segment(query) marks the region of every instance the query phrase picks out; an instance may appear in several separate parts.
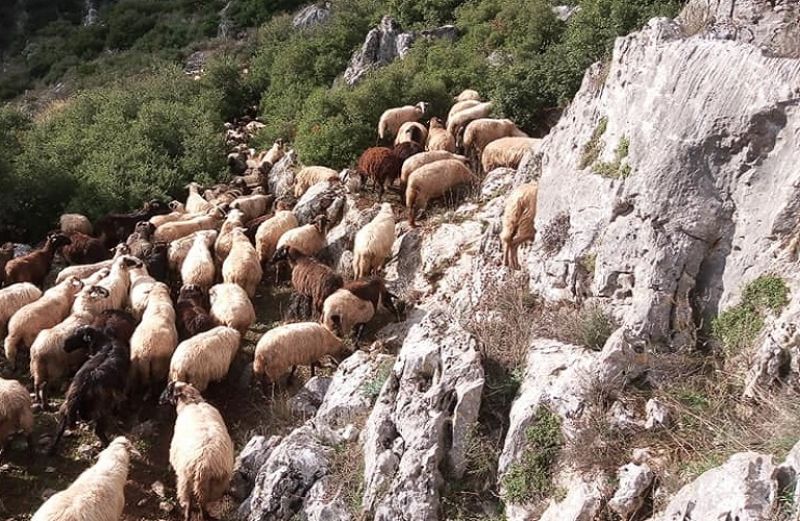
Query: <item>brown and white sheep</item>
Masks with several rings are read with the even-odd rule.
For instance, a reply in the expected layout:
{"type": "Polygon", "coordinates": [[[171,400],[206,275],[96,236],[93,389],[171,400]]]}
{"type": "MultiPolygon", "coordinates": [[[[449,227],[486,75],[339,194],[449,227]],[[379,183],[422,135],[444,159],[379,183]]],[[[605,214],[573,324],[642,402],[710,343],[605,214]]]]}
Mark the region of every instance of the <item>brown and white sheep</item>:
{"type": "Polygon", "coordinates": [[[307,256],[314,256],[326,246],[326,229],[327,221],[324,215],[319,215],[314,222],[286,231],[279,239],[276,246],[276,252],[285,246],[293,248],[307,256]]]}
{"type": "Polygon", "coordinates": [[[263,271],[256,250],[245,234],[245,228],[235,228],[232,232],[232,244],[230,252],[222,267],[222,277],[224,282],[238,284],[244,289],[250,298],[255,296],[257,286],[262,281],[263,271]]]}
{"type": "Polygon", "coordinates": [[[216,273],[215,264],[210,251],[203,236],[196,236],[194,243],[187,254],[181,267],[181,280],[184,285],[196,285],[206,290],[213,285],[216,273]]]}
{"type": "Polygon", "coordinates": [[[74,301],[72,307],[72,315],[89,316],[89,321],[107,309],[115,309],[112,305],[110,292],[107,288],[97,285],[84,285],[83,289],[79,292],[74,301]]]}
{"type": "Polygon", "coordinates": [[[489,172],[498,167],[517,168],[525,154],[528,152],[536,152],[541,143],[542,139],[523,137],[508,137],[495,140],[488,144],[483,150],[481,157],[481,161],[483,172],[489,172]]]}
{"type": "Polygon", "coordinates": [[[456,148],[455,137],[449,133],[441,119],[434,117],[429,122],[429,128],[427,140],[425,146],[426,150],[431,151],[446,151],[454,153],[456,148]]]}
{"type": "Polygon", "coordinates": [[[404,123],[400,128],[395,139],[394,144],[397,145],[404,142],[415,142],[424,147],[428,137],[428,129],[422,124],[415,121],[404,123]]]}
{"type": "Polygon", "coordinates": [[[420,102],[415,105],[408,105],[396,108],[388,109],[381,114],[378,125],[378,135],[381,140],[393,138],[397,133],[403,123],[411,121],[417,121],[424,115],[427,110],[427,103],[420,102]]]}
{"type": "Polygon", "coordinates": [[[179,381],[170,383],[162,395],[161,402],[176,405],[177,415],[170,450],[170,463],[176,474],[176,484],[178,501],[183,510],[185,520],[189,521],[194,511],[199,510],[202,519],[207,519],[206,508],[208,504],[221,498],[228,489],[233,474],[234,456],[233,443],[219,411],[203,399],[199,390],[190,384],[179,381]]]}
{"type": "Polygon", "coordinates": [[[31,521],[117,521],[121,518],[125,504],[124,489],[128,477],[131,455],[139,455],[128,439],[120,436],[114,439],[99,455],[96,464],[86,470],[66,489],[51,496],[34,514],[31,521]]]}
{"type": "Polygon", "coordinates": [[[381,304],[400,320],[399,314],[393,303],[394,296],[387,289],[383,280],[377,277],[368,279],[362,279],[349,282],[341,289],[334,293],[325,300],[321,322],[331,331],[341,336],[348,336],[354,327],[358,327],[356,342],[358,342],[367,323],[372,319],[381,304]]]}
{"type": "Polygon", "coordinates": [[[335,180],[339,180],[339,176],[338,172],[330,168],[322,166],[308,166],[303,168],[295,175],[294,188],[294,197],[299,198],[312,186],[320,182],[335,180]]]}
{"type": "Polygon", "coordinates": [[[79,232],[88,235],[92,235],[93,229],[91,222],[87,217],[81,214],[74,213],[70,214],[62,214],[59,219],[59,228],[62,233],[67,234],[73,232],[79,232]]]}
{"type": "Polygon", "coordinates": [[[198,334],[180,343],[177,347],[170,361],[169,376],[170,381],[181,381],[190,383],[202,392],[206,389],[209,383],[222,380],[227,374],[234,357],[239,347],[241,335],[237,330],[226,326],[218,326],[212,329],[198,334]]]}
{"type": "Polygon", "coordinates": [[[522,132],[510,119],[503,119],[482,118],[471,121],[465,128],[463,138],[463,142],[464,154],[470,157],[480,158],[484,148],[490,143],[495,140],[506,137],[528,137],[526,133],[522,132]]]}
{"type": "Polygon", "coordinates": [[[401,180],[402,184],[406,184],[411,173],[425,165],[445,159],[454,159],[459,160],[467,164],[468,160],[465,156],[460,155],[441,150],[425,152],[415,155],[404,162],[401,171],[401,180]]]}
{"type": "Polygon", "coordinates": [[[447,129],[454,137],[458,138],[460,131],[470,122],[477,119],[489,117],[493,107],[493,102],[484,102],[454,113],[447,121],[447,129]]]}
{"type": "Polygon", "coordinates": [[[30,283],[16,283],[0,290],[0,335],[5,331],[7,323],[13,315],[23,307],[39,299],[42,295],[42,291],[37,287],[30,283]]]}
{"type": "Polygon", "coordinates": [[[74,300],[84,285],[79,279],[69,278],[60,284],[49,289],[38,299],[22,307],[11,318],[8,324],[8,333],[4,342],[4,349],[6,357],[12,369],[16,368],[16,356],[20,347],[30,347],[40,331],[54,326],[63,320],[69,313],[74,300]]]}
{"type": "Polygon", "coordinates": [[[255,235],[255,241],[256,249],[260,264],[263,266],[266,262],[270,261],[275,252],[279,240],[285,233],[294,228],[298,227],[298,222],[295,215],[290,210],[277,210],[274,216],[259,225],[255,235]]]}
{"type": "Polygon", "coordinates": [[[60,233],[53,233],[48,236],[43,247],[37,249],[26,255],[9,260],[6,264],[5,269],[5,285],[22,282],[29,282],[38,286],[42,285],[46,276],[50,269],[55,253],[62,247],[71,243],[70,239],[66,236],[60,233]]]}
{"type": "Polygon", "coordinates": [[[388,203],[383,203],[378,213],[373,219],[357,232],[354,241],[352,266],[355,278],[361,278],[373,274],[382,268],[387,258],[390,254],[395,237],[395,221],[392,206],[388,203]]]}
{"type": "Polygon", "coordinates": [[[214,286],[209,290],[210,314],[218,323],[235,329],[244,334],[255,321],[256,317],[253,305],[246,292],[238,284],[222,283],[214,286]]]}
{"type": "Polygon", "coordinates": [[[21,431],[27,436],[28,450],[32,452],[34,448],[32,435],[34,423],[31,399],[27,390],[20,382],[0,377],[0,459],[2,457],[6,444],[12,434],[21,431]]]}
{"type": "Polygon", "coordinates": [[[534,239],[536,234],[535,221],[537,206],[538,185],[535,181],[516,187],[509,196],[506,202],[502,219],[502,229],[500,237],[502,243],[503,259],[503,264],[514,270],[520,269],[518,258],[518,249],[521,243],[534,239]]]}
{"type": "Polygon", "coordinates": [[[458,185],[473,182],[475,177],[466,165],[461,161],[453,159],[445,159],[428,164],[416,170],[410,176],[406,188],[406,204],[408,211],[409,223],[412,227],[416,226],[415,218],[417,209],[424,210],[427,206],[429,200],[441,197],[458,185]]]}
{"type": "Polygon", "coordinates": [[[170,296],[169,288],[164,283],[157,283],[152,286],[140,324],[136,327],[130,340],[131,371],[130,378],[132,388],[139,389],[148,386],[151,390],[160,383],[166,381],[169,372],[170,360],[178,344],[178,333],[176,327],[176,314],[170,296]]]}

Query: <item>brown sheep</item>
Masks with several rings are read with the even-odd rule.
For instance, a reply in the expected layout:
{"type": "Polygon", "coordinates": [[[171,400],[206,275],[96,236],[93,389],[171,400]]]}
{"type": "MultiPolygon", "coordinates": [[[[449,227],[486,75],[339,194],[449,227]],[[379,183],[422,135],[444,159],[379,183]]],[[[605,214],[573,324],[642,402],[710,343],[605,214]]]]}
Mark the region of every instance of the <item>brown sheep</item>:
{"type": "Polygon", "coordinates": [[[26,255],[8,261],[5,267],[5,284],[11,284],[21,282],[29,282],[40,287],[50,269],[55,253],[64,246],[71,244],[71,240],[66,236],[60,233],[55,233],[49,235],[44,246],[26,255]]]}
{"type": "Polygon", "coordinates": [[[440,197],[458,185],[474,181],[474,176],[467,166],[461,161],[454,159],[445,159],[428,164],[418,169],[411,174],[406,188],[406,205],[408,209],[409,223],[411,227],[416,227],[415,216],[417,208],[424,210],[429,200],[440,197]]]}
{"type": "Polygon", "coordinates": [[[435,151],[440,150],[454,153],[456,149],[455,137],[447,131],[441,119],[434,117],[429,122],[429,130],[426,145],[426,150],[431,151],[435,151]]]}
{"type": "Polygon", "coordinates": [[[292,285],[296,293],[310,299],[313,311],[312,315],[321,313],[323,304],[327,297],[343,286],[344,283],[342,277],[329,267],[316,260],[289,246],[285,246],[275,254],[274,260],[281,260],[288,259],[292,270],[292,285]]]}
{"type": "Polygon", "coordinates": [[[63,247],[61,253],[65,260],[72,265],[91,264],[110,259],[112,255],[111,251],[105,247],[105,237],[95,238],[77,231],[66,234],[69,238],[71,242],[63,247]]]}
{"type": "Polygon", "coordinates": [[[518,186],[512,191],[506,202],[502,219],[502,227],[501,238],[503,253],[503,264],[514,270],[520,269],[517,252],[520,244],[535,238],[535,221],[537,206],[538,185],[535,181],[518,186]]]}
{"type": "Polygon", "coordinates": [[[359,158],[357,163],[356,170],[361,179],[361,185],[365,186],[367,178],[372,178],[374,187],[378,188],[378,193],[379,199],[382,198],[386,181],[390,184],[399,177],[402,163],[393,150],[387,147],[371,147],[364,151],[359,158]]]}

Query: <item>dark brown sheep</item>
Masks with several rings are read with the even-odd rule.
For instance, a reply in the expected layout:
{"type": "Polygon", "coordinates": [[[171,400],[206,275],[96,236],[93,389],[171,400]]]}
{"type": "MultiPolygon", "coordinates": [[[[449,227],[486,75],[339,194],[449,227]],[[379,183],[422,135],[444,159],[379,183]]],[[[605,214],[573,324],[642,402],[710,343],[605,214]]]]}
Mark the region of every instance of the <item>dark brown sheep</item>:
{"type": "Polygon", "coordinates": [[[2,286],[5,279],[5,267],[8,262],[13,259],[14,253],[14,243],[4,243],[0,248],[0,286],[2,286]]]}
{"type": "Polygon", "coordinates": [[[152,237],[156,227],[148,221],[141,221],[136,224],[133,232],[127,237],[126,244],[129,248],[130,254],[143,260],[147,251],[152,248],[152,237]]]}
{"type": "Polygon", "coordinates": [[[423,146],[415,142],[404,142],[396,145],[393,149],[393,154],[397,157],[400,162],[401,166],[404,161],[410,157],[416,154],[423,152],[424,150],[423,146]]]}
{"type": "Polygon", "coordinates": [[[94,230],[98,237],[105,236],[105,244],[108,249],[112,248],[120,242],[125,240],[134,230],[137,223],[141,221],[147,221],[152,217],[156,215],[168,214],[171,210],[167,204],[157,200],[153,200],[146,203],[143,208],[126,214],[110,213],[104,216],[97,221],[94,226],[94,230]]]}
{"type": "Polygon", "coordinates": [[[177,322],[179,335],[182,340],[189,338],[199,333],[212,329],[218,325],[209,312],[209,307],[206,301],[206,296],[198,285],[184,285],[180,290],[176,305],[177,322]]]}
{"type": "Polygon", "coordinates": [[[96,238],[77,231],[67,233],[71,243],[63,247],[61,253],[65,260],[71,265],[84,264],[93,264],[105,260],[110,259],[112,255],[111,251],[105,245],[105,239],[103,236],[96,238]]]}
{"type": "Polygon", "coordinates": [[[287,259],[292,269],[292,285],[296,293],[311,300],[312,309],[314,314],[321,314],[323,304],[326,298],[344,285],[342,277],[329,267],[291,247],[284,247],[276,253],[277,260],[287,259]]]}
{"type": "Polygon", "coordinates": [[[104,332],[110,336],[127,343],[130,339],[136,327],[136,320],[132,314],[122,310],[111,309],[102,311],[94,320],[91,325],[95,328],[104,332]]]}
{"type": "Polygon", "coordinates": [[[362,186],[365,186],[366,178],[372,178],[375,187],[377,187],[379,198],[382,198],[386,181],[390,184],[400,176],[402,162],[391,148],[384,147],[371,147],[364,151],[358,160],[356,170],[361,179],[362,186]]]}
{"type": "Polygon", "coordinates": [[[5,284],[11,284],[21,282],[29,282],[40,287],[49,271],[55,254],[61,247],[71,244],[70,238],[60,233],[54,233],[49,235],[43,247],[37,249],[26,255],[8,261],[5,267],[5,284]]]}

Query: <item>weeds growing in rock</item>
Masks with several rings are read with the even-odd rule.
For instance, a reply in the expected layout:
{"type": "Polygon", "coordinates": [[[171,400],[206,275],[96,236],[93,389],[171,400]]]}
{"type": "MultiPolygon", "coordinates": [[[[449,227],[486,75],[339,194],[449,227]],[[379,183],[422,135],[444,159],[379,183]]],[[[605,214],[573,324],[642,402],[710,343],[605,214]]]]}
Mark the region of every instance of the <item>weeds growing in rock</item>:
{"type": "Polygon", "coordinates": [[[393,364],[393,360],[388,360],[383,363],[374,377],[363,384],[361,391],[364,396],[371,400],[375,400],[378,396],[385,382],[391,374],[393,364]]]}
{"type": "Polygon", "coordinates": [[[352,442],[344,442],[335,446],[329,465],[331,481],[335,488],[336,492],[326,499],[332,500],[338,493],[354,519],[358,519],[360,514],[364,487],[364,461],[362,445],[356,440],[352,442]]]}
{"type": "Polygon", "coordinates": [[[542,247],[544,252],[551,255],[557,253],[564,245],[569,237],[570,223],[570,215],[566,212],[560,212],[543,228],[541,235],[542,247]]]}
{"type": "Polygon", "coordinates": [[[604,116],[600,119],[591,136],[590,139],[584,147],[579,168],[585,168],[594,163],[603,151],[604,146],[602,138],[607,128],[608,118],[604,116]]]}
{"type": "Polygon", "coordinates": [[[594,173],[607,177],[625,179],[631,174],[631,168],[628,162],[624,162],[628,155],[629,149],[629,140],[623,136],[615,150],[615,155],[614,160],[607,162],[601,162],[594,165],[592,169],[594,173]]]}
{"type": "Polygon", "coordinates": [[[772,275],[764,275],[750,282],[745,288],[742,294],[741,301],[736,305],[722,312],[712,321],[711,328],[712,334],[721,344],[725,354],[729,356],[737,354],[752,346],[764,325],[764,320],[767,313],[780,311],[788,302],[788,288],[782,278],[772,275]]]}
{"type": "Polygon", "coordinates": [[[561,431],[560,418],[548,409],[542,407],[533,423],[525,430],[526,446],[518,461],[512,464],[504,476],[502,480],[506,500],[516,503],[522,503],[534,501],[548,496],[555,489],[552,480],[552,473],[555,462],[563,443],[561,431]]]}

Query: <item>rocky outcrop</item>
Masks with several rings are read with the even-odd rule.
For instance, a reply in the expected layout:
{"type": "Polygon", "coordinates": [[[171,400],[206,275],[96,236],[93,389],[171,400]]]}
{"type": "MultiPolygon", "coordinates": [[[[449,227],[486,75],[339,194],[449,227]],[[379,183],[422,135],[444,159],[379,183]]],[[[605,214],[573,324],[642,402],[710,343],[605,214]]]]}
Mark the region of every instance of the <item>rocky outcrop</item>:
{"type": "Polygon", "coordinates": [[[331,6],[330,2],[326,2],[322,5],[316,4],[311,4],[305,7],[295,14],[292,24],[295,29],[308,29],[324,23],[330,18],[331,12],[331,6]]]}
{"type": "Polygon", "coordinates": [[[403,58],[409,51],[414,42],[419,38],[434,39],[442,38],[453,39],[457,36],[457,29],[451,25],[415,32],[403,32],[398,22],[389,15],[383,17],[379,25],[369,31],[361,48],[354,53],[344,74],[344,81],[349,85],[354,85],[359,81],[370,71],[386,65],[399,58],[403,58]]]}
{"type": "Polygon", "coordinates": [[[269,193],[274,194],[276,199],[293,199],[294,177],[294,168],[297,163],[297,158],[296,151],[292,149],[283,156],[269,171],[267,182],[269,193]]]}

